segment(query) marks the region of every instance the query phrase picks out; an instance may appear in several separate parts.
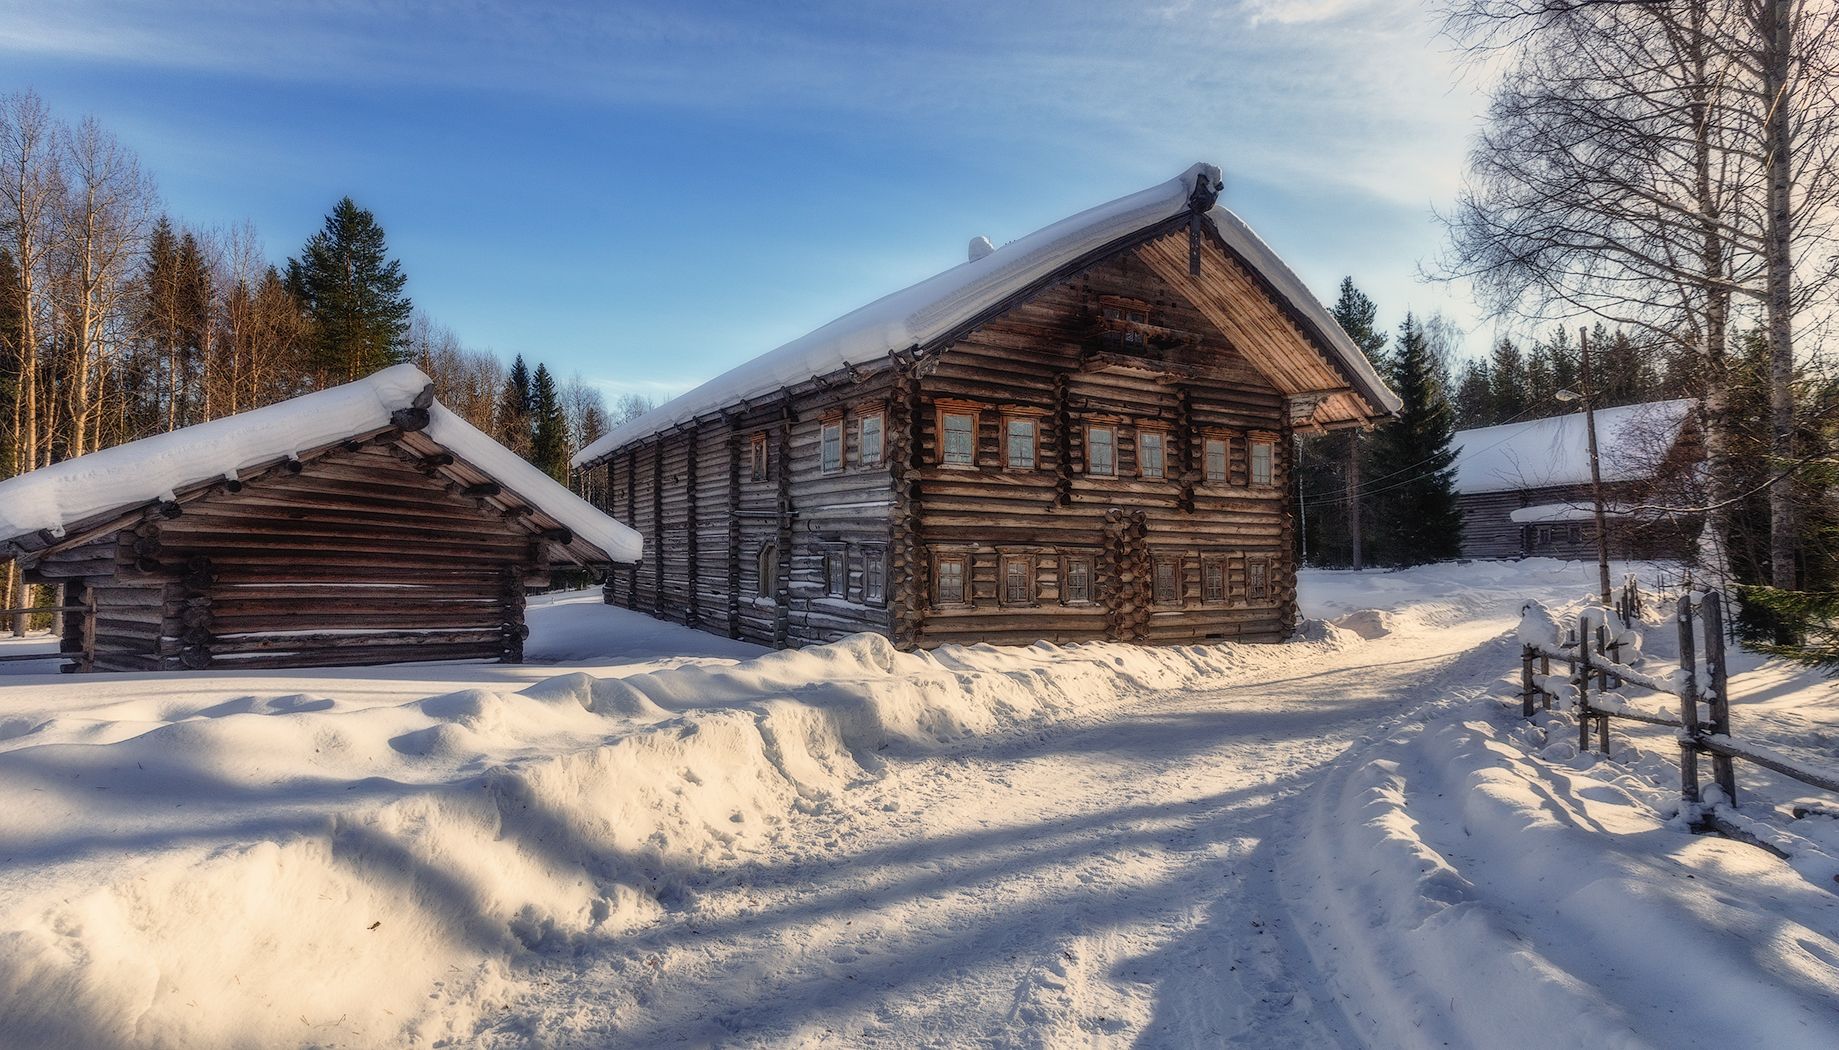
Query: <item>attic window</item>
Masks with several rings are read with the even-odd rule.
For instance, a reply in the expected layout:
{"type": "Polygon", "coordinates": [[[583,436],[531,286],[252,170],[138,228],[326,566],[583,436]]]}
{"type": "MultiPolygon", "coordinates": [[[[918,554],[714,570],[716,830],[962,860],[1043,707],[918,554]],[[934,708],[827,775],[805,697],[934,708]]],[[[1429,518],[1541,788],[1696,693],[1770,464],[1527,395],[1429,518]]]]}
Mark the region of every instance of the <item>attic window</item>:
{"type": "Polygon", "coordinates": [[[1140,348],[1146,345],[1150,317],[1148,304],[1140,300],[1111,296],[1102,296],[1099,302],[1099,314],[1104,331],[1116,334],[1116,338],[1127,346],[1140,348]]]}
{"type": "Polygon", "coordinates": [[[769,478],[768,468],[767,435],[762,432],[752,435],[749,448],[751,478],[755,481],[763,481],[769,478]]]}
{"type": "Polygon", "coordinates": [[[839,472],[843,467],[843,424],[840,418],[824,421],[821,427],[820,445],[821,453],[821,471],[827,474],[839,472]]]}

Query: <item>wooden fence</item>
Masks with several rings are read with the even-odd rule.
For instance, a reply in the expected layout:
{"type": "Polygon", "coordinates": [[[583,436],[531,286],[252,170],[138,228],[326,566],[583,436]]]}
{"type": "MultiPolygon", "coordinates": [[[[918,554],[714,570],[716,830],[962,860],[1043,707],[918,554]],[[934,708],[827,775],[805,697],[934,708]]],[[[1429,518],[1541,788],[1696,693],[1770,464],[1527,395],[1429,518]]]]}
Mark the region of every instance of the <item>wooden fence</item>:
{"type": "MultiPolygon", "coordinates": [[[[1700,757],[1709,757],[1713,780],[1727,805],[1737,807],[1735,760],[1743,760],[1825,791],[1839,792],[1839,772],[1811,767],[1733,735],[1726,659],[1723,598],[1717,591],[1681,594],[1675,616],[1679,641],[1678,670],[1665,677],[1647,674],[1621,662],[1621,640],[1626,637],[1626,623],[1640,608],[1640,590],[1629,584],[1612,611],[1595,604],[1584,609],[1559,643],[1551,644],[1524,643],[1522,649],[1522,712],[1528,718],[1568,695],[1579,724],[1579,750],[1589,749],[1593,725],[1602,753],[1610,752],[1610,720],[1621,719],[1676,728],[1679,732],[1682,800],[1694,804],[1701,803],[1700,757]],[[1647,695],[1667,695],[1679,713],[1635,707],[1624,695],[1632,686],[1647,695]],[[1563,662],[1568,670],[1560,687],[1550,672],[1553,661],[1563,662]]],[[[1782,854],[1781,850],[1706,810],[1701,811],[1701,826],[1782,854]]]]}

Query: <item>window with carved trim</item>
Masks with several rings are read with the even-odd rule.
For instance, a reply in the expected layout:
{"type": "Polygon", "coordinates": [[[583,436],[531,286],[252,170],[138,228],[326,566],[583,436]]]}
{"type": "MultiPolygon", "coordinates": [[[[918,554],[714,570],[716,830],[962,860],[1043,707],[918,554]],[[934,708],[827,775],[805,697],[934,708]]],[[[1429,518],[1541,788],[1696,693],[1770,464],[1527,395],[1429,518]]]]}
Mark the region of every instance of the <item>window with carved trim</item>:
{"type": "Polygon", "coordinates": [[[975,465],[975,447],[976,421],[974,415],[967,411],[948,410],[940,414],[940,430],[941,462],[950,465],[975,465]]]}
{"type": "Polygon", "coordinates": [[[1210,603],[1222,603],[1226,601],[1226,587],[1227,567],[1224,559],[1210,558],[1203,561],[1202,570],[1202,601],[1210,603]]]}
{"type": "Polygon", "coordinates": [[[1161,604],[1172,604],[1180,601],[1180,590],[1179,559],[1172,557],[1159,557],[1152,560],[1153,596],[1155,602],[1161,604]]]}
{"type": "Polygon", "coordinates": [[[832,419],[822,423],[820,433],[820,457],[822,474],[836,473],[842,470],[844,461],[843,448],[843,425],[841,419],[832,419]]]}
{"type": "Polygon", "coordinates": [[[1038,422],[1031,417],[1005,417],[1004,425],[1005,445],[1005,465],[1009,470],[1034,470],[1037,465],[1038,435],[1038,422]]]}
{"type": "Polygon", "coordinates": [[[1064,559],[1061,592],[1062,602],[1066,604],[1089,604],[1093,602],[1093,579],[1094,559],[1088,556],[1069,556],[1064,559]]]}
{"type": "Polygon", "coordinates": [[[1013,606],[1027,606],[1036,604],[1036,584],[1035,559],[1029,555],[1003,555],[1000,561],[1002,596],[1003,604],[1013,606]]]}
{"type": "Polygon", "coordinates": [[[864,604],[879,606],[886,603],[887,553],[886,548],[877,546],[863,548],[862,557],[862,590],[864,604]]]}
{"type": "Polygon", "coordinates": [[[1137,442],[1138,470],[1141,477],[1148,478],[1164,478],[1166,474],[1167,435],[1161,431],[1151,430],[1139,430],[1137,442]]]}
{"type": "Polygon", "coordinates": [[[1273,480],[1274,445],[1271,441],[1263,439],[1254,439],[1250,446],[1250,480],[1253,485],[1271,485],[1273,480]]]}
{"type": "Polygon", "coordinates": [[[1207,437],[1204,443],[1204,462],[1205,478],[1208,483],[1223,484],[1229,480],[1229,465],[1228,442],[1224,437],[1207,437]]]}
{"type": "Polygon", "coordinates": [[[1092,425],[1087,428],[1086,455],[1087,472],[1090,476],[1116,476],[1116,433],[1114,428],[1108,425],[1092,425]]]}
{"type": "Polygon", "coordinates": [[[969,592],[969,556],[961,554],[935,555],[932,575],[934,604],[940,606],[967,605],[969,592]]]}
{"type": "Polygon", "coordinates": [[[1271,597],[1270,563],[1265,559],[1253,559],[1247,563],[1247,585],[1248,599],[1252,601],[1268,601],[1271,597]]]}
{"type": "Polygon", "coordinates": [[[884,415],[880,410],[863,413],[857,421],[858,466],[863,467],[875,467],[881,465],[883,456],[884,415]]]}
{"type": "Polygon", "coordinates": [[[824,548],[823,557],[825,594],[832,597],[846,597],[848,576],[847,567],[846,548],[841,545],[824,548]]]}

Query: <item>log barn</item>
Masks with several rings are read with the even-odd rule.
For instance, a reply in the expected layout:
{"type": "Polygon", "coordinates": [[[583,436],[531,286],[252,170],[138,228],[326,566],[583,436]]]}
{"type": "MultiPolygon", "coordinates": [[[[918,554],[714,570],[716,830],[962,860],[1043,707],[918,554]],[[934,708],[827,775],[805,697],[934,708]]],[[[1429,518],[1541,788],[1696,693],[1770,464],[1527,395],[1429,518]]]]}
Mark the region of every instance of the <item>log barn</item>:
{"type": "MultiPolygon", "coordinates": [[[[1593,560],[1597,557],[1594,490],[1591,481],[1585,417],[1580,413],[1459,431],[1454,435],[1456,492],[1463,519],[1463,557],[1501,559],[1540,557],[1593,560]]],[[[1610,551],[1612,557],[1681,560],[1691,558],[1703,521],[1701,513],[1666,513],[1654,508],[1694,506],[1703,503],[1698,467],[1703,457],[1691,398],[1600,409],[1595,413],[1610,551]]]]}
{"type": "Polygon", "coordinates": [[[464,659],[522,660],[526,587],[546,585],[552,566],[633,564],[643,552],[640,538],[434,401],[428,377],[404,364],[354,383],[86,455],[0,482],[0,552],[18,559],[29,582],[63,586],[62,648],[72,669],[121,671],[289,667],[464,659]]]}
{"type": "Polygon", "coordinates": [[[1001,247],[975,238],[967,261],[765,354],[614,430],[574,459],[607,510],[647,539],[645,559],[608,576],[606,601],[718,633],[780,647],[830,641],[857,631],[882,632],[904,648],[954,642],[1279,640],[1296,621],[1292,502],[1287,497],[1293,432],[1364,426],[1395,411],[1399,402],[1300,280],[1217,198],[1219,169],[1199,164],[1173,180],[1073,216],[1001,247]]]}

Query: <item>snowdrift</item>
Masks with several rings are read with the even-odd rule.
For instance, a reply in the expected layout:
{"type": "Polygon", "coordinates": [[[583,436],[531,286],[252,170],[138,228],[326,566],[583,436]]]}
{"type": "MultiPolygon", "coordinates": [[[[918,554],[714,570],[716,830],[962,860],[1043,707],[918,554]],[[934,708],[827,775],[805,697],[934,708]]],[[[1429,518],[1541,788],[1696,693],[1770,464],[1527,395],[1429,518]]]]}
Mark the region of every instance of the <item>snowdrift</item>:
{"type": "Polygon", "coordinates": [[[801,815],[853,804],[849,788],[877,776],[887,758],[1011,729],[1136,693],[1295,658],[1295,647],[1226,646],[1157,650],[1105,645],[1003,649],[979,646],[903,655],[879,637],[859,636],[830,646],[773,654],[730,666],[689,666],[617,679],[567,674],[512,693],[475,688],[405,704],[368,707],[312,695],[228,703],[172,721],[54,717],[0,725],[0,1044],[167,1047],[428,1044],[470,1033],[511,988],[509,968],[530,953],[568,953],[652,921],[665,908],[694,907],[696,891],[794,849],[785,832],[801,815]]]}
{"type": "MultiPolygon", "coordinates": [[[[1483,699],[1448,696],[1430,703],[1391,734],[1345,757],[1320,784],[1306,828],[1287,858],[1284,885],[1316,962],[1348,1003],[1352,1022],[1374,1046],[1823,1047],[1839,1046],[1839,905],[1828,864],[1798,858],[1793,867],[1754,847],[1689,832],[1679,812],[1677,757],[1667,731],[1616,722],[1613,757],[1577,753],[1577,724],[1563,712],[1540,712],[1531,724],[1518,717],[1517,640],[1501,639],[1464,659],[1473,672],[1487,665],[1516,679],[1483,699]]],[[[1750,783],[1745,810],[1767,815],[1771,799],[1750,783]]],[[[1826,687],[1810,675],[1803,696],[1826,687]]]]}

